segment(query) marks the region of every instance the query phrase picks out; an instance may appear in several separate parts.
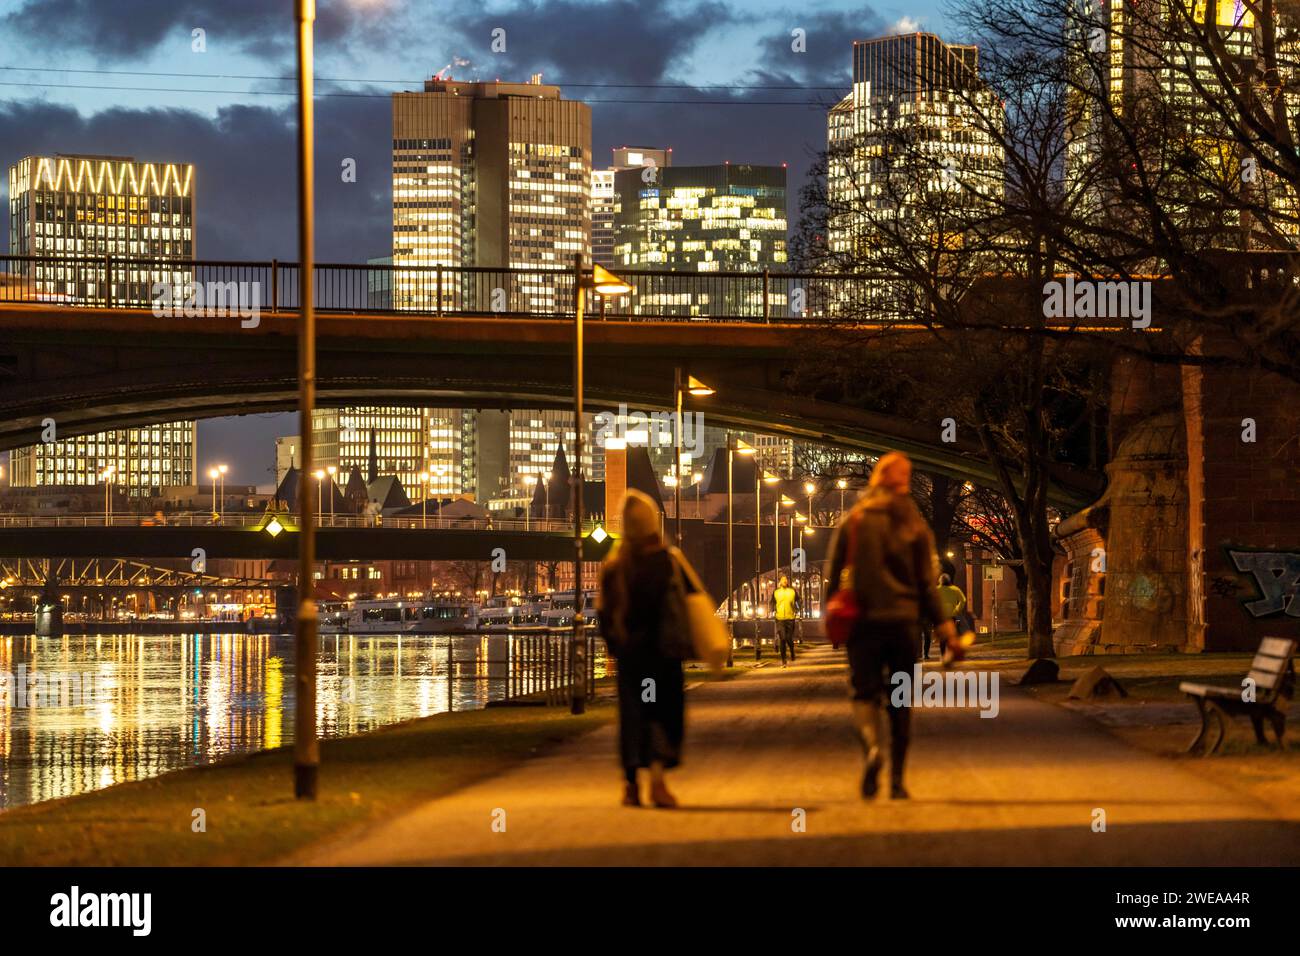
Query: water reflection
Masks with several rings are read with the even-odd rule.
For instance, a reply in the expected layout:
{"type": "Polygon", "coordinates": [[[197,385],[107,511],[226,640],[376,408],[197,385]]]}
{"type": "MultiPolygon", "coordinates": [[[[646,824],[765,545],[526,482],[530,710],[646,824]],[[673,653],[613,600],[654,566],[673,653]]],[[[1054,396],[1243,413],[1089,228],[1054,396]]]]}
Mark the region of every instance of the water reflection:
{"type": "MultiPolygon", "coordinates": [[[[183,767],[208,763],[228,755],[281,746],[293,742],[293,637],[262,635],[121,635],[106,636],[0,637],[0,674],[12,675],[0,696],[0,808],[62,797],[183,767]]],[[[355,734],[386,724],[448,711],[477,708],[506,695],[512,664],[518,657],[516,641],[505,635],[329,635],[320,637],[317,727],[322,737],[355,734]]],[[[597,651],[596,674],[604,674],[604,660],[597,651]]]]}

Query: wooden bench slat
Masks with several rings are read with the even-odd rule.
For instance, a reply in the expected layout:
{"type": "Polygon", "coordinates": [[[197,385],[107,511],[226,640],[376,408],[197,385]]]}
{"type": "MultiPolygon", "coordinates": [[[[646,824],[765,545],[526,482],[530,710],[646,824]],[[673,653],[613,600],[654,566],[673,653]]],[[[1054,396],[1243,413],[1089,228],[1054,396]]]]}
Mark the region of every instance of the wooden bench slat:
{"type": "Polygon", "coordinates": [[[1272,690],[1277,686],[1280,675],[1275,673],[1271,673],[1252,669],[1248,676],[1251,679],[1255,682],[1256,687],[1267,690],[1272,690]]]}
{"type": "Polygon", "coordinates": [[[1260,656],[1257,656],[1252,663],[1251,670],[1261,670],[1273,673],[1280,673],[1284,668],[1286,663],[1285,659],[1260,656]]]}
{"type": "Polygon", "coordinates": [[[1290,639],[1278,637],[1264,637],[1258,649],[1258,653],[1281,657],[1288,657],[1294,652],[1295,641],[1290,639]]]}

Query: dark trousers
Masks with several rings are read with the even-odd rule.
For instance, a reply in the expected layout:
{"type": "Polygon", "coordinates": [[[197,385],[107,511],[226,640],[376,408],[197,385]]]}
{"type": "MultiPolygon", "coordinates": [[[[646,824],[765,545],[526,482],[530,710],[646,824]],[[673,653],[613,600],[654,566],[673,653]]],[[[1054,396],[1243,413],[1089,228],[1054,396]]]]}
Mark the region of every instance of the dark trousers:
{"type": "Polygon", "coordinates": [[[891,736],[891,775],[895,781],[901,781],[910,737],[910,707],[892,705],[889,700],[893,686],[890,679],[896,671],[910,673],[917,658],[918,642],[918,629],[915,623],[874,623],[865,621],[858,624],[847,644],[853,699],[884,704],[889,719],[891,736]]]}
{"type": "Polygon", "coordinates": [[[782,663],[786,662],[787,647],[789,651],[789,658],[792,663],[795,659],[794,642],[794,635],[796,627],[796,622],[793,618],[789,620],[780,620],[776,621],[777,637],[782,663]]]}

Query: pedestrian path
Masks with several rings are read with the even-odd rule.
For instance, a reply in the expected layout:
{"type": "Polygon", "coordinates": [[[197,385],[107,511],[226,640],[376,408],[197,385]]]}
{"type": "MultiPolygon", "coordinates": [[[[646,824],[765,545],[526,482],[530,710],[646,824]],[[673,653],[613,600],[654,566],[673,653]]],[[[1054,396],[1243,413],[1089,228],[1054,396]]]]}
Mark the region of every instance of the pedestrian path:
{"type": "Polygon", "coordinates": [[[857,865],[1281,865],[1300,859],[1300,825],[1278,821],[1265,804],[1196,775],[1184,763],[1132,749],[1077,713],[1045,703],[1003,683],[998,717],[982,719],[974,709],[922,709],[915,714],[908,784],[913,800],[864,802],[856,793],[863,759],[849,724],[843,654],[821,646],[809,649],[791,669],[766,666],[733,681],[704,685],[688,693],[685,763],[668,778],[682,805],[676,811],[621,807],[621,774],[615,758],[615,727],[607,726],[509,770],[359,834],[311,850],[290,862],[314,865],[434,864],[439,865],[685,865],[842,864],[857,865]],[[1105,832],[1094,830],[1099,810],[1105,813],[1105,832]]]}

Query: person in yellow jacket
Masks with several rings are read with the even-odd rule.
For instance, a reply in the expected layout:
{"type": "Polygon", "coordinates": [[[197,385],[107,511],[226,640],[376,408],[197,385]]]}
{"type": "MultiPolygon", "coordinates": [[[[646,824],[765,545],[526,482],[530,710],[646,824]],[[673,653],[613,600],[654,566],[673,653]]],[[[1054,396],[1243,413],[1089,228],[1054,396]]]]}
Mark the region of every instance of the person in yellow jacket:
{"type": "Polygon", "coordinates": [[[801,602],[798,592],[790,586],[788,578],[782,575],[771,599],[772,612],[775,622],[777,642],[779,646],[783,667],[787,666],[786,657],[788,647],[790,663],[795,660],[794,637],[798,613],[801,609],[801,602]]]}

